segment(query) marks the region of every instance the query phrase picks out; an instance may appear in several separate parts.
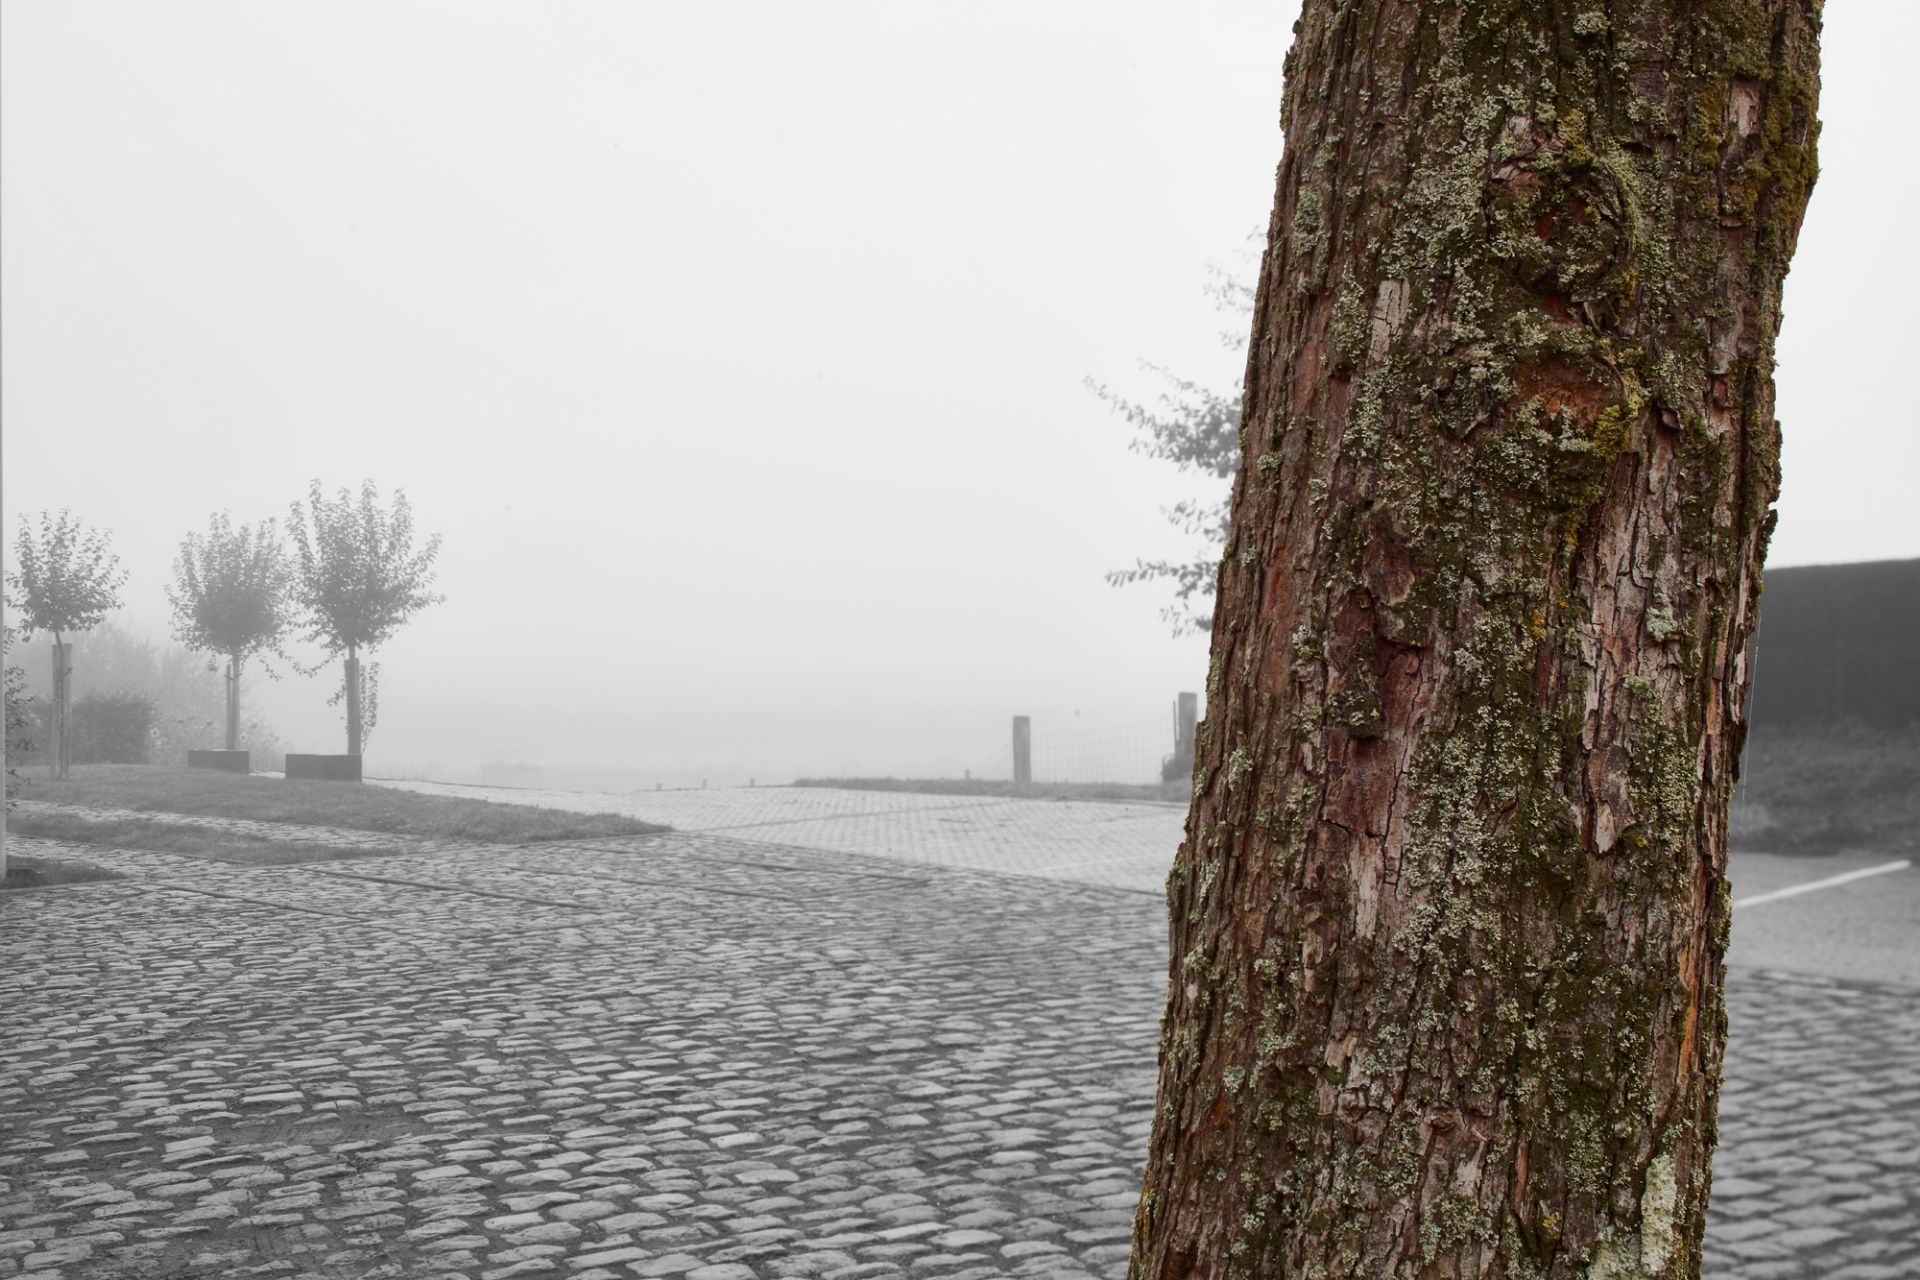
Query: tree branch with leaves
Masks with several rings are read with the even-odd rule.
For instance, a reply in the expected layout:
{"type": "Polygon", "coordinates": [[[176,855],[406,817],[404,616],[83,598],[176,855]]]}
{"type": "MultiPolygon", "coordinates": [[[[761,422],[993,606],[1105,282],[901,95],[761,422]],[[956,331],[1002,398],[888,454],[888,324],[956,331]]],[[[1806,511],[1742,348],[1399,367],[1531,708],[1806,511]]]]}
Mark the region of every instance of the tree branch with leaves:
{"type": "MultiPolygon", "coordinates": [[[[1164,582],[1173,588],[1173,602],[1160,611],[1176,635],[1208,632],[1212,621],[1215,582],[1228,527],[1230,484],[1240,461],[1241,396],[1238,390],[1224,391],[1178,376],[1160,365],[1144,362],[1142,366],[1162,379],[1163,389],[1152,404],[1141,404],[1089,379],[1087,387],[1135,430],[1131,450],[1217,482],[1213,497],[1188,499],[1162,510],[1169,522],[1197,546],[1193,556],[1181,560],[1137,560],[1133,566],[1104,575],[1111,586],[1123,586],[1141,582],[1164,582]]],[[[1222,345],[1244,358],[1252,307],[1252,288],[1216,268],[1208,292],[1231,323],[1219,335],[1222,345]]]]}

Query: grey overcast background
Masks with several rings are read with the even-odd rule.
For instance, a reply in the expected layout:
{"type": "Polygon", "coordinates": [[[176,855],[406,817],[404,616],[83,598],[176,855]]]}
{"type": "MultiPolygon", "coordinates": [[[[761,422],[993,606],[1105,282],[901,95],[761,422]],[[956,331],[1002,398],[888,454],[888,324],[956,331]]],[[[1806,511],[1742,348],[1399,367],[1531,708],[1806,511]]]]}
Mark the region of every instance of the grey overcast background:
{"type": "MultiPolygon", "coordinates": [[[[1165,721],[1173,694],[1203,682],[1206,641],[1168,637],[1155,588],[1110,589],[1102,573],[1182,546],[1158,513],[1191,487],[1127,450],[1128,432],[1081,384],[1088,375],[1143,396],[1156,388],[1140,357],[1219,386],[1240,378],[1203,289],[1210,263],[1250,276],[1270,207],[1283,57],[1297,5],[1238,3],[1043,3],[103,4],[10,0],[0,12],[0,301],[7,543],[21,513],[65,506],[111,532],[130,576],[123,622],[162,638],[168,566],[182,535],[225,507],[240,521],[283,515],[309,481],[406,489],[422,528],[444,533],[440,604],[387,648],[370,769],[466,777],[484,760],[629,767],[667,785],[830,773],[952,774],[1003,755],[1009,714],[1031,713],[1037,732],[1165,721]]],[[[1919,290],[1906,64],[1920,37],[1916,6],[1848,0],[1828,6],[1821,176],[1789,283],[1779,373],[1786,484],[1770,563],[1785,565],[1920,555],[1910,307],[1919,290]]],[[[293,750],[342,750],[329,682],[290,676],[251,695],[293,750]]]]}

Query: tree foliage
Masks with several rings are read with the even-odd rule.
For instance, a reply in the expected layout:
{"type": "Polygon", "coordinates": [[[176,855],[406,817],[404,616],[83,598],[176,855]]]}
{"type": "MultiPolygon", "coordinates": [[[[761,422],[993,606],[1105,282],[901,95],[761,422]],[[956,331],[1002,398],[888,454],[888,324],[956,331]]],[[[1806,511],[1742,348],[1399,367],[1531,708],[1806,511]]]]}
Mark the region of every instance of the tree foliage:
{"type": "Polygon", "coordinates": [[[35,630],[53,631],[57,641],[67,632],[89,630],[120,604],[118,592],[127,577],[110,549],[110,537],[103,531],[87,529],[68,509],[57,513],[41,512],[38,534],[23,514],[15,550],[19,568],[7,575],[10,602],[20,611],[22,638],[30,638],[35,630]]]}
{"type": "Polygon", "coordinates": [[[277,649],[291,622],[291,568],[273,520],[233,526],[226,512],[212,515],[206,535],[190,532],[183,541],[174,565],[174,580],[166,592],[174,613],[173,636],[189,648],[225,656],[238,668],[248,656],[277,649]]]}
{"type": "Polygon", "coordinates": [[[5,797],[9,809],[25,780],[15,767],[18,760],[35,749],[34,720],[28,709],[27,678],[25,670],[11,661],[11,650],[17,630],[10,626],[0,626],[0,653],[4,653],[5,797]]]}
{"type": "Polygon", "coordinates": [[[390,509],[382,507],[376,485],[370,480],[363,483],[357,499],[344,487],[328,498],[317,479],[311,483],[308,508],[293,503],[289,527],[294,553],[293,598],[304,612],[305,637],[333,656],[381,646],[419,610],[445,598],[431,591],[441,539],[436,533],[416,552],[411,507],[403,491],[396,491],[390,509]]]}
{"type": "MultiPolygon", "coordinates": [[[[1131,568],[1110,572],[1105,579],[1113,586],[1162,581],[1173,589],[1173,602],[1161,611],[1176,635],[1207,632],[1211,626],[1216,575],[1226,539],[1231,481],[1240,460],[1241,395],[1238,389],[1221,390],[1178,376],[1157,364],[1142,363],[1163,381],[1163,389],[1151,405],[1129,399],[1100,384],[1088,383],[1090,389],[1136,431],[1130,449],[1215,482],[1212,498],[1189,498],[1162,510],[1170,523],[1196,546],[1191,557],[1180,559],[1137,560],[1131,568]]],[[[1244,360],[1252,306],[1252,290],[1247,284],[1216,269],[1210,293],[1217,307],[1230,318],[1220,336],[1223,345],[1244,360]]]]}

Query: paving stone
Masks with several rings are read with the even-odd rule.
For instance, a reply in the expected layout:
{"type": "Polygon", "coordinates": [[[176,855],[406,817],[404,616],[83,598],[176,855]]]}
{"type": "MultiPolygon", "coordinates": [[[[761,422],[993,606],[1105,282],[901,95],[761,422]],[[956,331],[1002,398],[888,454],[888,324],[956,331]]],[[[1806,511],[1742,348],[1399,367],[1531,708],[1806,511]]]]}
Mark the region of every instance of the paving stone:
{"type": "MultiPolygon", "coordinates": [[[[919,809],[803,797],[789,844],[701,832],[525,850],[376,838],[382,861],[258,869],[134,851],[89,851],[130,876],[67,892],[0,897],[0,937],[32,963],[0,967],[0,1003],[34,1034],[0,1038],[0,1243],[0,1275],[28,1260],[81,1280],[141,1274],[573,1276],[1078,1276],[1121,1277],[1151,1110],[1165,930],[1157,896],[1072,880],[1056,852],[1135,820],[1125,805],[1029,814],[1017,801],[947,811],[973,848],[919,809]],[[1025,834],[997,847],[985,832],[997,813],[1025,834]],[[856,851],[912,837],[891,860],[856,851]],[[1001,875],[1031,856],[1047,879],[1001,875]],[[855,853],[820,846],[837,823],[855,853]],[[426,888],[352,878],[368,870],[426,888]],[[177,892],[182,880],[232,897],[177,892]]],[[[1920,1017],[1911,993],[1810,985],[1787,976],[1736,972],[1705,1280],[1820,1274],[1867,1280],[1920,1272],[1910,1243],[1920,1230],[1920,1017]]]]}

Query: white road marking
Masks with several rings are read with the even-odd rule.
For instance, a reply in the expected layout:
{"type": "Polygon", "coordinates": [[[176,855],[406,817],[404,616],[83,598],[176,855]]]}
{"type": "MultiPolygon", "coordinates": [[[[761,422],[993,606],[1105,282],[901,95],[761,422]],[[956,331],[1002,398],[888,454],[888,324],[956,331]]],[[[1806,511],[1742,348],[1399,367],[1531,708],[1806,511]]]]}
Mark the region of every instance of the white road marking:
{"type": "Polygon", "coordinates": [[[1877,866],[1861,869],[1819,880],[1786,887],[1781,889],[1734,900],[1733,906],[1737,908],[1769,902],[1836,886],[1872,876],[1908,869],[1913,865],[1910,860],[1901,860],[1877,866]]]}

